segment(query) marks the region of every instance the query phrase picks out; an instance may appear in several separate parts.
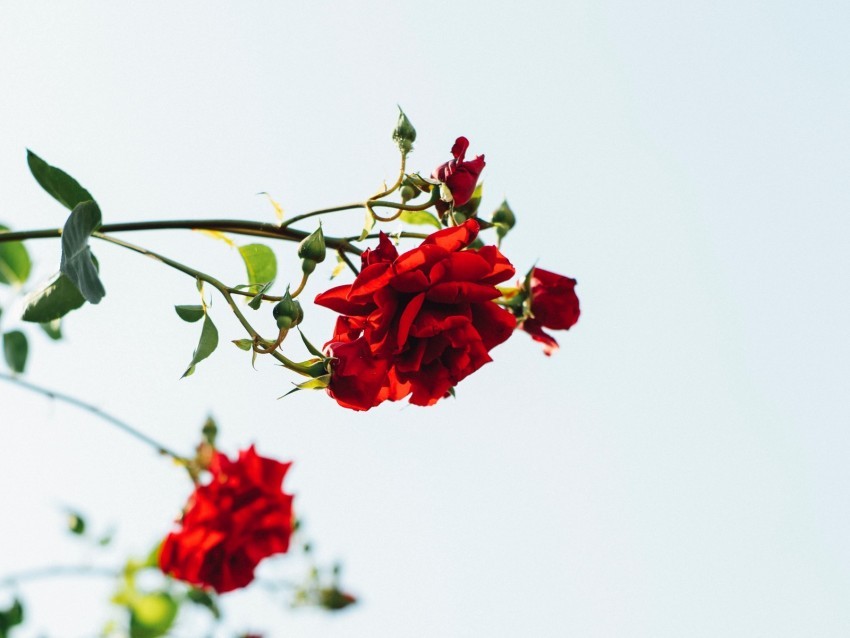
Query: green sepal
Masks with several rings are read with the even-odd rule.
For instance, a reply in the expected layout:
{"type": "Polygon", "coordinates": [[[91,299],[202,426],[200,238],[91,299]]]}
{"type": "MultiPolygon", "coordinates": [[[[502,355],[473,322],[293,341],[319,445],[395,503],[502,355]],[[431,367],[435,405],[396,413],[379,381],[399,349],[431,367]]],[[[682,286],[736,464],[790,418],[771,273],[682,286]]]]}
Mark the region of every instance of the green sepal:
{"type": "Polygon", "coordinates": [[[193,587],[189,589],[186,595],[187,599],[193,603],[206,608],[210,611],[213,617],[217,620],[221,618],[221,611],[214,596],[209,592],[205,590],[193,587]]]}
{"type": "Polygon", "coordinates": [[[316,357],[325,359],[325,355],[310,342],[299,328],[298,329],[299,334],[305,346],[310,353],[316,357]]]}
{"type": "Polygon", "coordinates": [[[319,390],[327,388],[329,386],[331,378],[331,374],[329,373],[319,377],[313,378],[299,384],[295,384],[295,388],[278,398],[284,398],[289,395],[300,390],[319,390]]]}

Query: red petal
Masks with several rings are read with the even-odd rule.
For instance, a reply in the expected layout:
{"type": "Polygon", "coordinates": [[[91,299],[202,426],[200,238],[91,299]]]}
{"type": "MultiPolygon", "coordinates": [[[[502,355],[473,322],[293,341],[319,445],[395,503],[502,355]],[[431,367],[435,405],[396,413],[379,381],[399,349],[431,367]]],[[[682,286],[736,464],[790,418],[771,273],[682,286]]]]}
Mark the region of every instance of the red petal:
{"type": "Polygon", "coordinates": [[[474,240],[478,233],[479,229],[479,224],[473,219],[469,219],[459,226],[447,228],[436,232],[432,234],[421,243],[421,249],[428,245],[434,245],[439,246],[448,251],[455,252],[467,246],[474,240]]]}
{"type": "Polygon", "coordinates": [[[451,150],[451,154],[459,161],[463,161],[466,152],[469,146],[469,142],[467,138],[462,136],[457,138],[451,150]]]}

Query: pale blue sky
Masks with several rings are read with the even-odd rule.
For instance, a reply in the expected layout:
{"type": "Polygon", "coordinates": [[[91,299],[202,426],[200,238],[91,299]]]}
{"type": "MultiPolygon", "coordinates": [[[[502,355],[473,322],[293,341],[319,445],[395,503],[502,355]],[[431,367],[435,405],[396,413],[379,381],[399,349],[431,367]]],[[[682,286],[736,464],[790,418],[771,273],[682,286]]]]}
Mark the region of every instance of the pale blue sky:
{"type": "MultiPolygon", "coordinates": [[[[364,603],[341,617],[271,611],[264,596],[232,595],[229,615],[273,636],[513,637],[846,636],[850,631],[850,463],[850,402],[848,398],[850,237],[850,6],[840,2],[585,2],[500,4],[478,2],[28,3],[0,4],[0,221],[18,229],[61,225],[65,213],[29,178],[25,147],[74,174],[97,198],[107,221],[193,217],[274,218],[260,191],[272,192],[289,214],[359,199],[393,176],[397,157],[389,135],[401,103],[420,133],[410,164],[425,173],[444,160],[456,136],[466,135],[473,153],[486,153],[484,210],[508,197],[520,223],[503,248],[521,272],[533,264],[578,278],[583,317],[550,360],[522,333],[493,352],[495,361],[458,386],[458,399],[425,410],[394,403],[362,415],[343,411],[324,396],[305,393],[276,402],[293,378],[266,362],[253,372],[243,352],[224,346],[188,380],[178,380],[192,352],[198,327],[180,322],[170,306],[196,300],[191,279],[108,246],[95,246],[108,294],[102,305],[71,315],[62,346],[35,339],[28,378],[99,403],[177,448],[188,450],[206,413],[215,412],[229,451],[256,441],[260,452],[296,461],[289,481],[324,558],[343,558],[347,582],[364,603]]],[[[187,493],[184,477],[167,463],[92,418],[2,385],[4,448],[0,571],[81,560],[80,550],[61,536],[57,506],[70,503],[105,524],[119,523],[121,549],[143,552],[168,526],[187,493]]],[[[84,636],[105,614],[109,590],[85,581],[34,586],[26,592],[36,621],[22,635],[84,636]]],[[[135,234],[132,239],[236,282],[242,265],[226,247],[194,234],[135,234]]],[[[58,245],[46,241],[32,246],[40,276],[56,270],[58,245]]],[[[213,310],[224,341],[243,336],[218,299],[213,310]]],[[[316,342],[330,330],[332,314],[309,307],[316,342]]],[[[332,229],[359,225],[357,212],[328,223],[332,229]]]]}

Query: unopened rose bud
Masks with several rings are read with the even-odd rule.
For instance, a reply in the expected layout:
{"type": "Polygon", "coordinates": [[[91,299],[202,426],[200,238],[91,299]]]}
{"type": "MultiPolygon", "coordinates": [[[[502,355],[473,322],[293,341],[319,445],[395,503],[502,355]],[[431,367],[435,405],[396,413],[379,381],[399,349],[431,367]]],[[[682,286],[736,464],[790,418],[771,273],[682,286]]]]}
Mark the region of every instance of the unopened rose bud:
{"type": "Polygon", "coordinates": [[[283,299],[275,305],[272,312],[279,329],[289,329],[299,324],[303,319],[303,310],[299,302],[292,298],[288,288],[283,299]]]}
{"type": "Polygon", "coordinates": [[[298,247],[297,256],[304,260],[310,260],[316,263],[320,263],[325,259],[326,251],[325,241],[321,225],[319,228],[301,241],[298,247]]]}
{"type": "Polygon", "coordinates": [[[515,216],[506,199],[493,214],[492,219],[493,224],[497,226],[497,231],[501,237],[502,236],[515,226],[516,222],[515,216]]]}
{"type": "Polygon", "coordinates": [[[413,143],[416,138],[416,131],[407,117],[399,106],[399,116],[397,124],[393,134],[393,139],[397,144],[401,152],[405,155],[411,151],[413,147],[413,143]]]}

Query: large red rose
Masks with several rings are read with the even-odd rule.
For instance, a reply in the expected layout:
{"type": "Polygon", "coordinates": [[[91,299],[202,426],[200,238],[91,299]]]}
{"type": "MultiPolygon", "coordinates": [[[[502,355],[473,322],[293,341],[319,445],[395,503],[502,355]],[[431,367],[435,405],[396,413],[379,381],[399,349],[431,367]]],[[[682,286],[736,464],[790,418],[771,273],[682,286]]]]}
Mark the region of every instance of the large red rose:
{"type": "Polygon", "coordinates": [[[557,341],[550,335],[543,331],[543,328],[567,330],[578,321],[580,313],[579,301],[575,292],[576,280],[535,267],[530,276],[531,316],[523,321],[518,327],[531,335],[533,339],[544,344],[544,353],[548,356],[558,349],[557,341]]]}
{"type": "Polygon", "coordinates": [[[293,526],[292,496],[282,492],[282,481],[291,464],[259,456],[252,447],[240,452],[236,462],[216,451],[209,469],[212,475],[209,483],[197,486],[190,498],[178,530],[170,533],[163,543],[158,564],[164,573],[197,586],[210,588],[222,593],[246,586],[253,580],[255,567],[265,557],[287,551],[293,526]]]}
{"type": "MultiPolygon", "coordinates": [[[[469,161],[463,161],[470,142],[464,137],[458,137],[451,150],[454,159],[443,164],[433,171],[432,177],[446,184],[452,196],[453,206],[460,207],[467,203],[473,195],[479,176],[485,166],[484,156],[480,155],[469,161]]],[[[437,202],[436,206],[439,212],[444,213],[450,205],[441,199],[437,202]]]]}
{"type": "Polygon", "coordinates": [[[363,268],[352,284],[339,286],[317,296],[316,303],[341,313],[332,338],[324,347],[333,360],[329,392],[342,406],[358,410],[367,410],[386,400],[398,400],[410,395],[410,404],[431,405],[446,395],[461,380],[491,360],[489,350],[509,338],[516,325],[515,317],[492,301],[501,295],[495,285],[513,276],[514,268],[495,246],[486,246],[476,250],[465,250],[477,235],[480,226],[474,219],[432,234],[420,246],[400,255],[385,234],[381,234],[378,247],[362,254],[363,268]]]}

